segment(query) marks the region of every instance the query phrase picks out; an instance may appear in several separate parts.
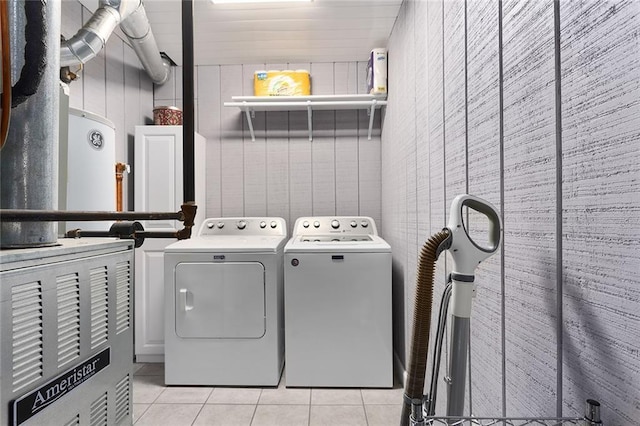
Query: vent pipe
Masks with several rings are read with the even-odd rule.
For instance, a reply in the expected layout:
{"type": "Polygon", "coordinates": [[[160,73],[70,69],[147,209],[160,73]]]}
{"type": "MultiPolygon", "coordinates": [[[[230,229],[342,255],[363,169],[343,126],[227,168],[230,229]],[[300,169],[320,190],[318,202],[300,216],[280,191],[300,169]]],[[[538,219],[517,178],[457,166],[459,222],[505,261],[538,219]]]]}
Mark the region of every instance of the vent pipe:
{"type": "MultiPolygon", "coordinates": [[[[59,97],[59,39],[61,15],[61,2],[55,1],[10,0],[7,5],[11,38],[11,55],[12,97],[11,122],[6,143],[0,152],[0,208],[5,209],[51,210],[57,208],[59,97]]],[[[0,229],[0,247],[5,248],[19,248],[55,245],[57,241],[57,224],[50,222],[23,223],[19,222],[2,222],[0,229]]]]}
{"type": "Polygon", "coordinates": [[[144,8],[141,0],[100,0],[98,9],[82,28],[70,39],[61,42],[61,67],[83,64],[95,57],[104,46],[114,29],[119,25],[131,44],[146,72],[155,84],[163,84],[169,79],[169,61],[161,57],[144,8]]]}

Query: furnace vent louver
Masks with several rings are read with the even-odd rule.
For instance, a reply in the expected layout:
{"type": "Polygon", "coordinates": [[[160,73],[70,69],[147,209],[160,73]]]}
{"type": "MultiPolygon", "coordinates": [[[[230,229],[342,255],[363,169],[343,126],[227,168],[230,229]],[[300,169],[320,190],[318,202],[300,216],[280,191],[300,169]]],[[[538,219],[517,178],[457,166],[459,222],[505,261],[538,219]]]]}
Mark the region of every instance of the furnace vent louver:
{"type": "Polygon", "coordinates": [[[79,426],[80,424],[80,419],[79,414],[76,414],[73,418],[63,425],[66,426],[79,426]]]}
{"type": "Polygon", "coordinates": [[[130,300],[131,284],[131,273],[130,262],[127,261],[117,264],[116,269],[117,273],[116,306],[116,333],[118,334],[128,329],[130,325],[130,308],[131,304],[130,300]]]}
{"type": "Polygon", "coordinates": [[[108,397],[106,391],[103,395],[93,402],[91,403],[90,410],[90,426],[107,426],[108,413],[107,411],[108,397]]]}
{"type": "Polygon", "coordinates": [[[108,334],[108,283],[107,266],[93,269],[90,272],[91,304],[91,350],[107,342],[108,334]]]}
{"type": "Polygon", "coordinates": [[[36,381],[42,377],[43,373],[43,323],[42,300],[42,285],[40,281],[36,281],[13,286],[11,291],[12,321],[12,377],[13,391],[15,392],[36,381]]]}
{"type": "Polygon", "coordinates": [[[129,416],[130,410],[130,376],[127,374],[121,381],[116,384],[116,424],[118,424],[125,418],[129,416]]]}
{"type": "Polygon", "coordinates": [[[58,367],[61,367],[74,360],[80,356],[80,295],[79,278],[77,273],[65,275],[57,278],[57,303],[58,307],[57,311],[58,325],[58,367]]]}

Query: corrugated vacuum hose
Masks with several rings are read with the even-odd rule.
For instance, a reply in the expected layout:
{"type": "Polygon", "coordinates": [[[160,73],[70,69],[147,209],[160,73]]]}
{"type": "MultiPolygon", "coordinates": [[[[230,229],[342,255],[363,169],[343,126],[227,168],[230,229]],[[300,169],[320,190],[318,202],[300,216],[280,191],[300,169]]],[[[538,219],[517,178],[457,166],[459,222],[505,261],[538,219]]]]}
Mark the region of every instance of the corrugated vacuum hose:
{"type": "Polygon", "coordinates": [[[451,232],[446,228],[433,236],[425,243],[419,255],[413,325],[413,335],[409,362],[409,366],[404,396],[404,401],[400,426],[408,426],[410,418],[415,422],[422,422],[422,412],[423,394],[431,319],[433,292],[433,284],[435,265],[440,253],[448,248],[451,243],[451,232]]]}

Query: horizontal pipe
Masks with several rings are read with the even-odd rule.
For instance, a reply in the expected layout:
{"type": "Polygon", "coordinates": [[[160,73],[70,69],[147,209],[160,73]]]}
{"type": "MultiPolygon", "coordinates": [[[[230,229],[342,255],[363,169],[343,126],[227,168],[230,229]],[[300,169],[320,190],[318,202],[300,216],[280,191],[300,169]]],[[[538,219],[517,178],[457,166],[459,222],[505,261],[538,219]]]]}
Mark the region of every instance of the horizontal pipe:
{"type": "Polygon", "coordinates": [[[173,220],[184,221],[185,216],[182,211],[176,212],[120,212],[98,211],[72,211],[38,210],[8,209],[0,209],[0,222],[36,222],[79,221],[102,221],[125,220],[173,220]]]}

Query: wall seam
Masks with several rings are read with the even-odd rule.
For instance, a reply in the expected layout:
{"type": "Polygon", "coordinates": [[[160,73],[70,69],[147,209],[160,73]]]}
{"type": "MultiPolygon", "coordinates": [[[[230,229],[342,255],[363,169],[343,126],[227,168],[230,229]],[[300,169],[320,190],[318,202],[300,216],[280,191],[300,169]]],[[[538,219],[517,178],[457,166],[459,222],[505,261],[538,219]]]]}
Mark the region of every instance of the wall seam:
{"type": "Polygon", "coordinates": [[[560,19],[560,5],[559,0],[554,0],[554,36],[555,58],[555,86],[556,94],[555,98],[556,132],[555,138],[556,158],[556,269],[557,291],[557,350],[556,415],[561,418],[563,409],[563,314],[563,243],[562,239],[563,231],[562,223],[563,211],[562,195],[563,191],[562,184],[562,107],[561,84],[561,42],[560,19]]]}
{"type": "MultiPolygon", "coordinates": [[[[464,125],[465,131],[465,193],[469,194],[469,149],[468,126],[468,40],[468,4],[467,0],[464,0],[464,80],[465,102],[464,111],[465,121],[464,125]]],[[[472,356],[471,352],[472,338],[471,328],[472,322],[470,317],[470,322],[467,353],[468,357],[468,384],[469,406],[469,414],[473,414],[472,369],[472,356]]],[[[469,221],[469,209],[466,210],[466,222],[468,227],[469,221]]]]}
{"type": "Polygon", "coordinates": [[[502,416],[506,417],[506,403],[507,399],[506,390],[506,321],[505,314],[506,310],[505,287],[505,262],[504,219],[504,196],[505,192],[504,183],[505,178],[504,167],[504,74],[503,69],[504,65],[503,50],[503,5],[502,0],[498,0],[498,52],[499,84],[499,128],[500,184],[500,213],[503,226],[502,235],[502,242],[500,252],[501,302],[501,345],[502,357],[501,361],[502,379],[502,416]]]}

